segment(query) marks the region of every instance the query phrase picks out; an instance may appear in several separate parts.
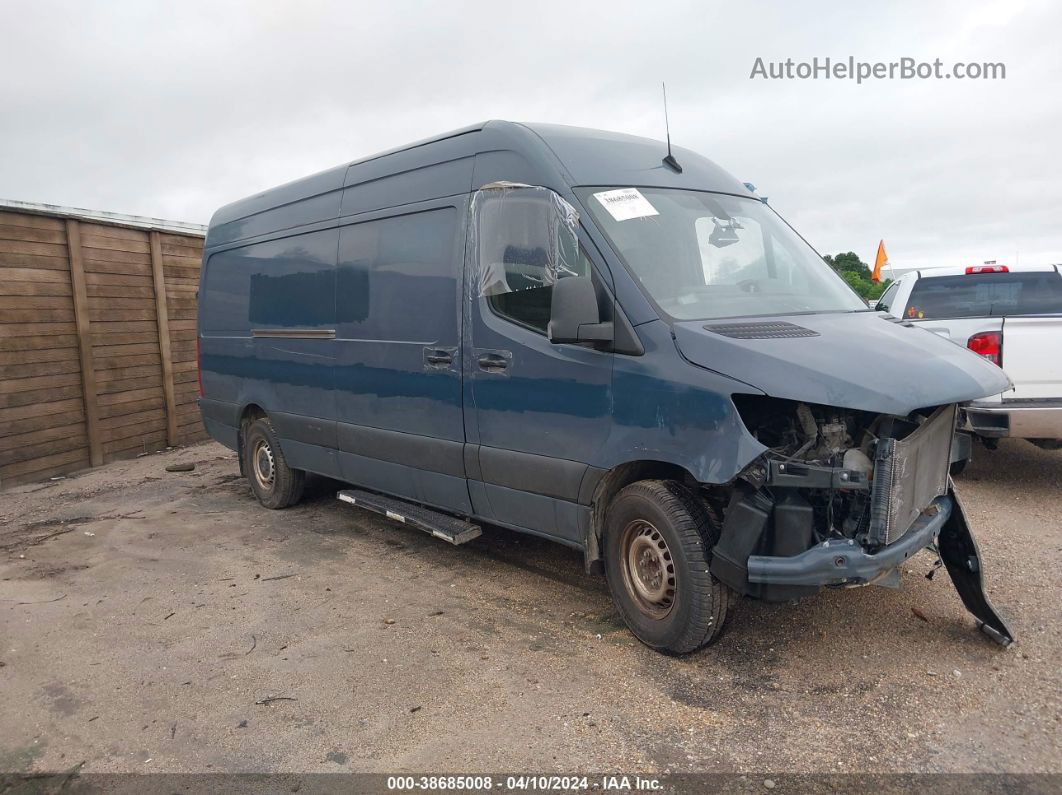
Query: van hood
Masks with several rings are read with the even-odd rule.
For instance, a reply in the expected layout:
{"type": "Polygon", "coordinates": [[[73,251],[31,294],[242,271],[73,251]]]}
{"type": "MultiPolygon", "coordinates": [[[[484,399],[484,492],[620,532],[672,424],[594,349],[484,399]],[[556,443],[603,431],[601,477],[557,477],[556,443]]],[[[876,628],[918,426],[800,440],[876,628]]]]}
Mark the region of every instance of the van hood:
{"type": "Polygon", "coordinates": [[[675,340],[681,355],[694,364],[745,383],[770,396],[837,407],[903,416],[917,409],[997,395],[1012,386],[1004,371],[955,343],[878,311],[676,322],[673,326],[675,340]]]}

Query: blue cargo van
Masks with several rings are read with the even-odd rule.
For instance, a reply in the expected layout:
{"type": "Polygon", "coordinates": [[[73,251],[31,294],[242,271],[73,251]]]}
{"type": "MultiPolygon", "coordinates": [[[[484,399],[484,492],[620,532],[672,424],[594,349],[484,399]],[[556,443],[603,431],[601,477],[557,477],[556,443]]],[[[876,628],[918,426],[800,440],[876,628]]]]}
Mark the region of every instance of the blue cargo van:
{"type": "Polygon", "coordinates": [[[325,171],[222,207],[212,218],[206,239],[198,318],[202,419],[211,436],[239,453],[241,469],[262,506],[279,510],[299,501],[307,472],[353,484],[340,498],[461,544],[489,523],[546,537],[582,550],[589,572],[604,573],[619,611],[634,634],[649,646],[673,653],[692,652],[720,635],[734,594],[788,600],[828,587],[898,584],[900,564],[925,547],[937,549],[964,603],[987,635],[1006,645],[1013,636],[983,594],[979,553],[949,479],[949,465],[960,456],[954,428],[961,403],[1003,391],[1009,383],[1000,369],[956,345],[865,305],[805,241],[747,187],[701,155],[648,139],[578,128],[491,121],[325,171]]]}

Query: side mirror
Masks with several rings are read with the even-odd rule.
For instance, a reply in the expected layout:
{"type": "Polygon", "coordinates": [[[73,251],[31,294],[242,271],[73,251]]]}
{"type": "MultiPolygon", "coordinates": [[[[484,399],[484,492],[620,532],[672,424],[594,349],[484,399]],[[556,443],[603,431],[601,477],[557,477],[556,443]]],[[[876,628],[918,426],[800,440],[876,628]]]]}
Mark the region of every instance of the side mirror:
{"type": "Polygon", "coordinates": [[[609,322],[601,322],[597,299],[596,291],[589,277],[566,277],[558,280],[553,286],[552,293],[551,318],[548,327],[548,336],[551,343],[612,342],[614,335],[613,323],[609,322]]]}

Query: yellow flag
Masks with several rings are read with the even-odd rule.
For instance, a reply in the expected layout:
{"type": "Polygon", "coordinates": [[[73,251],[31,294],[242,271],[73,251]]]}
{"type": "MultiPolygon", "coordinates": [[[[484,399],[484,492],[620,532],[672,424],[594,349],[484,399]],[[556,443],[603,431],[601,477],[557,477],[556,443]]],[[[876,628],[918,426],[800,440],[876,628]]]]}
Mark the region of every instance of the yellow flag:
{"type": "Polygon", "coordinates": [[[888,264],[888,260],[883,241],[884,240],[880,240],[876,258],[871,278],[872,282],[879,283],[881,280],[881,270],[884,265],[888,264]]]}

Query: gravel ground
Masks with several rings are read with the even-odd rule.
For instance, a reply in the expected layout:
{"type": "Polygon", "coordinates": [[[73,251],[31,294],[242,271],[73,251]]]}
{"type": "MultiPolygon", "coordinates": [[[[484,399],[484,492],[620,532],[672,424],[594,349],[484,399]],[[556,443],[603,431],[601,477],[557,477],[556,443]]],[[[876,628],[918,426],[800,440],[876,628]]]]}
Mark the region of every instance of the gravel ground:
{"type": "Polygon", "coordinates": [[[738,602],[728,631],[716,645],[684,658],[663,657],[637,643],[616,618],[603,579],[585,576],[577,552],[495,528],[460,549],[334,501],[334,486],[319,480],[305,504],[275,513],[255,504],[230,452],[211,443],[113,465],[74,478],[15,489],[0,497],[0,771],[61,770],[84,761],[83,772],[396,771],[880,772],[1062,772],[1060,707],[1062,515],[1062,452],[1045,452],[1022,442],[1005,442],[995,454],[982,451],[958,485],[982,547],[991,599],[1012,622],[1019,643],[1004,651],[978,634],[945,574],[926,580],[932,561],[926,552],[909,561],[902,590],[829,591],[796,605],[738,602]],[[164,472],[174,462],[195,462],[193,473],[164,472]]]}

